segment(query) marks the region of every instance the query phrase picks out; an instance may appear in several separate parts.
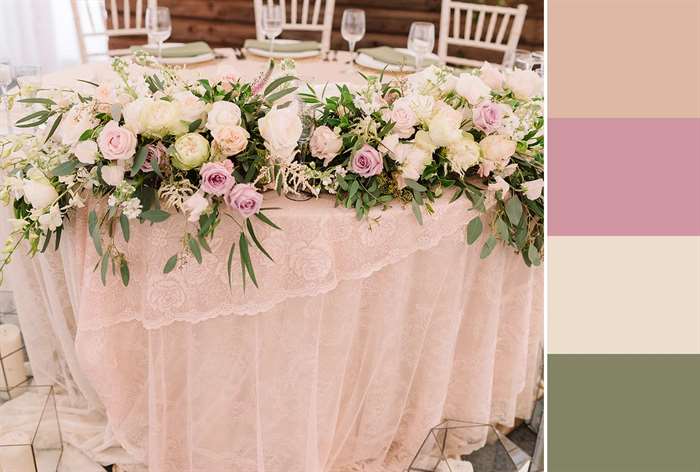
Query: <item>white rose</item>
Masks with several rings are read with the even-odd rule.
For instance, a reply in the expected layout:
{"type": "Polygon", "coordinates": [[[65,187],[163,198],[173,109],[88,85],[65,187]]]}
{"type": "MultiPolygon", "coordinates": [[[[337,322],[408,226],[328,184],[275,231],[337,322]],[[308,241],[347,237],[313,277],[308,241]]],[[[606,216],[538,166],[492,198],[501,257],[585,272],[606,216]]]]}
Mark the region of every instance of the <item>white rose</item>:
{"type": "Polygon", "coordinates": [[[415,130],[414,128],[418,121],[417,116],[413,109],[412,102],[408,97],[402,97],[395,101],[389,117],[395,124],[392,131],[397,134],[402,138],[408,138],[413,134],[415,130]]]}
{"type": "Polygon", "coordinates": [[[100,123],[93,115],[92,109],[86,106],[80,105],[74,105],[63,117],[56,134],[59,136],[63,145],[71,146],[75,144],[86,130],[93,128],[100,123]]]}
{"type": "Polygon", "coordinates": [[[245,129],[239,126],[224,126],[216,129],[212,131],[212,136],[222,153],[227,157],[235,155],[246,149],[250,135],[245,129]]]}
{"type": "Polygon", "coordinates": [[[480,69],[479,74],[480,77],[483,82],[492,89],[499,90],[503,88],[505,78],[502,72],[496,67],[485,61],[480,69]]]}
{"type": "Polygon", "coordinates": [[[506,77],[506,88],[511,89],[516,98],[523,100],[542,95],[543,89],[543,82],[541,77],[536,72],[529,70],[514,70],[506,77]]]}
{"type": "Polygon", "coordinates": [[[450,163],[453,170],[461,175],[462,175],[471,167],[478,164],[480,156],[480,148],[478,144],[467,137],[471,137],[471,135],[467,133],[466,137],[454,143],[447,147],[447,152],[446,156],[450,163]]]}
{"type": "Polygon", "coordinates": [[[467,73],[461,73],[457,81],[456,88],[457,93],[465,98],[470,105],[475,105],[484,98],[489,97],[491,88],[483,82],[482,79],[474,75],[467,73]]]}
{"type": "Polygon", "coordinates": [[[383,156],[388,153],[391,158],[395,159],[394,155],[399,144],[399,136],[395,134],[390,134],[382,139],[382,140],[377,148],[381,155],[383,156]]]}
{"type": "Polygon", "coordinates": [[[275,107],[266,114],[266,116],[258,120],[258,124],[260,133],[265,141],[265,146],[269,151],[273,160],[289,163],[293,160],[294,155],[297,144],[302,132],[302,123],[297,113],[289,107],[281,110],[275,107]]]}
{"type": "Polygon", "coordinates": [[[433,143],[438,146],[446,146],[458,140],[462,137],[462,133],[460,129],[463,114],[441,101],[436,108],[434,116],[429,123],[429,136],[433,143]]]}
{"type": "Polygon", "coordinates": [[[116,186],[121,183],[124,179],[124,175],[125,171],[124,167],[120,163],[115,165],[103,166],[101,169],[101,176],[105,183],[112,186],[116,186]]]}
{"type": "Polygon", "coordinates": [[[220,101],[214,103],[207,117],[206,128],[211,131],[224,126],[239,126],[241,122],[241,112],[239,107],[233,103],[225,101],[220,101]]]}
{"type": "Polygon", "coordinates": [[[142,108],[140,116],[140,121],[143,127],[143,133],[154,136],[161,137],[170,134],[178,136],[187,132],[187,125],[182,119],[181,114],[181,110],[177,103],[160,99],[155,100],[151,100],[142,108]]]}
{"type": "Polygon", "coordinates": [[[143,123],[141,119],[141,115],[143,110],[146,105],[152,101],[148,98],[140,98],[125,105],[122,111],[122,115],[125,122],[124,126],[136,134],[141,134],[144,129],[143,123]]]}
{"type": "Polygon", "coordinates": [[[314,130],[309,145],[312,156],[324,160],[324,166],[327,166],[338,154],[342,148],[343,142],[342,138],[335,133],[332,129],[326,126],[320,126],[314,130]]]}
{"type": "Polygon", "coordinates": [[[58,199],[59,195],[54,187],[42,172],[36,168],[32,168],[27,174],[28,179],[24,179],[23,186],[24,199],[31,204],[34,209],[43,209],[54,203],[58,199]]]}
{"type": "Polygon", "coordinates": [[[73,152],[80,162],[86,164],[94,164],[96,159],[98,148],[97,143],[93,140],[85,140],[87,141],[82,141],[75,145],[73,152]]]}
{"type": "Polygon", "coordinates": [[[202,213],[208,208],[209,204],[208,200],[204,197],[202,192],[198,191],[192,195],[186,200],[183,203],[183,208],[185,212],[188,216],[188,221],[194,223],[198,221],[202,213]]]}
{"type": "Polygon", "coordinates": [[[206,104],[198,97],[188,91],[183,91],[176,93],[173,97],[179,107],[181,113],[180,118],[189,124],[190,123],[203,118],[206,111],[206,104]]]}

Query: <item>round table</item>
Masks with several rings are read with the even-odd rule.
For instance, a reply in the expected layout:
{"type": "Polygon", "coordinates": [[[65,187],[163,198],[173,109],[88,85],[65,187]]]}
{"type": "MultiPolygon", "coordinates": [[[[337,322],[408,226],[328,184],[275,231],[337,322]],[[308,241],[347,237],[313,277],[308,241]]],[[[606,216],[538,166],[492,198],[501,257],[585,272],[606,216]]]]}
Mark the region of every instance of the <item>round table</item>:
{"type": "MultiPolygon", "coordinates": [[[[536,394],[543,316],[542,269],[525,267],[520,256],[500,246],[487,260],[479,259],[480,243],[468,247],[464,241],[464,225],[473,215],[465,198],[449,204],[449,194],[437,201],[434,212],[420,226],[410,210],[397,203],[358,222],[353,211],[335,207],[330,196],[296,203],[268,191],[264,205],[281,208],[267,213],[283,230],[256,223],[256,232],[275,261],[271,262],[254,249],[252,256],[260,288],[241,286],[237,255],[234,261],[233,287],[229,289],[226,265],[230,243],[238,238],[238,228],[224,220],[201,266],[191,259],[169,274],[162,274],[165,261],[180,248],[185,219],[177,214],[157,225],[133,225],[129,245],[118,242],[129,257],[132,282],[125,288],[115,276],[103,287],[98,272],[93,271],[97,258],[85,224],[87,210],[77,215],[67,233],[66,273],[76,281],[73,296],[77,322],[76,348],[80,366],[105,408],[114,435],[129,452],[149,466],[149,472],[222,472],[226,471],[309,472],[352,470],[404,470],[430,428],[444,418],[512,424],[516,416],[528,417],[536,394]]],[[[319,81],[349,80],[341,71],[343,64],[313,60],[299,61],[299,76],[319,81]]],[[[66,84],[68,78],[99,78],[108,72],[104,66],[84,67],[48,77],[45,82],[66,84]]],[[[228,60],[248,80],[260,70],[264,62],[228,60]]],[[[211,73],[207,67],[194,72],[211,73]]]]}

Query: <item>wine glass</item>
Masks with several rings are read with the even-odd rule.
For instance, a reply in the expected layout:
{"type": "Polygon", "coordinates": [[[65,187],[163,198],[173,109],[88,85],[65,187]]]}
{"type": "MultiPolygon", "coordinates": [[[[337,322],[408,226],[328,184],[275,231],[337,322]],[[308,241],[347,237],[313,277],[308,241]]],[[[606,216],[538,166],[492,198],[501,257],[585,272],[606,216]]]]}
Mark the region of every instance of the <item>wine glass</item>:
{"type": "Polygon", "coordinates": [[[12,135],[12,129],[10,113],[10,107],[8,95],[8,89],[13,80],[13,68],[10,60],[5,58],[0,58],[0,90],[5,102],[7,133],[12,135]]]}
{"type": "Polygon", "coordinates": [[[41,76],[40,74],[41,70],[40,66],[32,65],[23,65],[15,67],[15,79],[20,91],[20,95],[31,98],[34,97],[41,86],[41,76]]]}
{"type": "MultiPolygon", "coordinates": [[[[365,14],[364,10],[358,9],[347,9],[343,12],[341,28],[341,36],[349,43],[350,59],[345,63],[351,65],[354,61],[354,52],[356,43],[364,37],[365,33],[365,14]]],[[[348,70],[352,72],[352,65],[348,70]]]]}
{"type": "Polygon", "coordinates": [[[146,17],[145,17],[147,33],[150,41],[155,41],[158,45],[158,59],[160,63],[162,60],[162,43],[170,37],[172,30],[172,26],[169,7],[148,7],[146,11],[146,17]]]}
{"type": "MultiPolygon", "coordinates": [[[[300,152],[298,161],[303,163],[308,152],[308,144],[315,128],[315,110],[311,107],[307,105],[297,96],[289,106],[296,108],[297,112],[302,124],[302,131],[298,143],[300,152]]],[[[313,195],[303,190],[297,193],[286,193],[285,196],[289,199],[295,201],[305,201],[311,199],[313,195]]]]}
{"type": "Polygon", "coordinates": [[[531,52],[527,50],[520,49],[516,49],[515,54],[514,66],[516,69],[527,70],[531,70],[532,66],[532,62],[533,60],[531,52]]]}
{"type": "Polygon", "coordinates": [[[275,5],[269,4],[263,8],[261,14],[261,25],[264,36],[270,40],[270,54],[274,53],[274,39],[281,34],[283,30],[284,20],[283,12],[281,6],[282,5],[275,5]]]}
{"type": "Polygon", "coordinates": [[[421,69],[423,58],[433,50],[435,39],[435,29],[434,24],[426,22],[413,22],[411,25],[408,40],[408,49],[414,53],[415,57],[415,68],[417,72],[421,69]]]}

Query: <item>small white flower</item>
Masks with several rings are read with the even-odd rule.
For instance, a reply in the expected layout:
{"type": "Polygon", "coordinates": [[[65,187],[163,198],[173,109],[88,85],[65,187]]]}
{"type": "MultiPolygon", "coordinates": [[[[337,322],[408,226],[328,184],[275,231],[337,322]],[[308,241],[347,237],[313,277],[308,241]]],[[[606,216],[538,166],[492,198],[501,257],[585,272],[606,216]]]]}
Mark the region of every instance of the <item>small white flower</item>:
{"type": "Polygon", "coordinates": [[[42,214],[44,215],[39,216],[38,221],[42,230],[47,231],[54,231],[62,225],[62,219],[60,210],[58,205],[52,205],[49,212],[42,214]]]}
{"type": "Polygon", "coordinates": [[[137,218],[141,214],[142,210],[141,201],[137,198],[131,198],[121,204],[122,209],[122,213],[130,220],[137,218]]]}
{"type": "Polygon", "coordinates": [[[523,182],[521,187],[526,193],[526,197],[530,200],[536,200],[541,196],[544,185],[543,179],[536,179],[536,180],[525,182],[523,182]]]}

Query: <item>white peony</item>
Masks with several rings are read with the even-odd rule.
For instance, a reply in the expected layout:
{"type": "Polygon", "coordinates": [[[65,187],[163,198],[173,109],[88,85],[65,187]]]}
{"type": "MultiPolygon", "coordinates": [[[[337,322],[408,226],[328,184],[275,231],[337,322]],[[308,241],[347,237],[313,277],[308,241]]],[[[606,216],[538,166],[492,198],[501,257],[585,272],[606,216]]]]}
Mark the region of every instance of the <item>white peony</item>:
{"type": "Polygon", "coordinates": [[[399,144],[399,136],[395,134],[390,134],[382,139],[379,146],[377,148],[381,155],[383,156],[387,154],[393,159],[395,159],[395,154],[397,147],[399,144]]]}
{"type": "Polygon", "coordinates": [[[451,165],[452,170],[462,175],[471,167],[479,163],[480,153],[480,146],[472,139],[470,134],[466,134],[464,138],[448,146],[446,156],[451,165]]]}
{"type": "Polygon", "coordinates": [[[426,167],[432,160],[432,154],[421,148],[413,145],[404,145],[409,147],[402,152],[401,152],[403,160],[401,168],[402,172],[402,177],[414,180],[418,180],[426,167]]]}
{"type": "Polygon", "coordinates": [[[183,208],[185,212],[188,216],[188,221],[194,223],[198,221],[202,213],[208,208],[209,204],[208,200],[206,199],[201,191],[198,191],[185,200],[183,204],[183,208]]]}
{"type": "Polygon", "coordinates": [[[461,73],[457,81],[456,88],[457,93],[465,98],[470,105],[475,105],[484,98],[490,97],[491,88],[482,81],[482,79],[474,75],[467,73],[461,73]]]}
{"type": "Polygon", "coordinates": [[[233,103],[225,101],[220,101],[214,103],[207,116],[206,128],[213,131],[221,127],[239,126],[241,122],[241,112],[239,107],[233,103]]]}
{"type": "Polygon", "coordinates": [[[410,102],[412,110],[413,110],[419,120],[423,121],[427,120],[432,117],[435,104],[435,100],[431,95],[426,95],[414,94],[406,97],[409,102],[410,102]]]}
{"type": "Polygon", "coordinates": [[[543,80],[536,72],[529,70],[514,70],[509,73],[506,79],[506,87],[512,91],[516,98],[524,100],[537,96],[541,96],[543,92],[543,80]]]}
{"type": "Polygon", "coordinates": [[[124,175],[125,171],[124,167],[119,162],[119,164],[104,166],[101,168],[101,172],[102,180],[109,185],[116,186],[121,183],[124,179],[124,175]]]}
{"type": "Polygon", "coordinates": [[[144,108],[152,99],[146,98],[140,98],[127,104],[123,107],[122,114],[125,123],[124,126],[136,134],[141,134],[144,129],[141,118],[141,114],[144,108]]]}
{"type": "Polygon", "coordinates": [[[97,143],[93,140],[85,140],[87,141],[82,141],[76,144],[73,149],[73,152],[80,162],[84,164],[94,164],[97,156],[98,148],[97,143]]]}
{"type": "Polygon", "coordinates": [[[204,117],[206,112],[206,104],[198,97],[188,91],[182,91],[173,95],[174,100],[178,105],[181,113],[180,118],[188,124],[204,117]]]}
{"type": "Polygon", "coordinates": [[[23,186],[24,199],[31,204],[34,209],[43,209],[54,203],[58,199],[59,195],[54,187],[45,175],[38,168],[32,168],[27,173],[27,178],[24,179],[23,186]]]}
{"type": "Polygon", "coordinates": [[[443,102],[439,102],[436,108],[434,116],[429,123],[429,136],[433,143],[438,146],[447,146],[457,141],[462,137],[462,133],[460,129],[462,119],[462,115],[460,111],[454,109],[443,102]]]}
{"type": "Polygon", "coordinates": [[[266,116],[258,120],[258,124],[260,133],[265,141],[265,146],[269,151],[273,160],[286,163],[290,163],[293,160],[296,147],[302,132],[302,123],[297,113],[289,107],[280,110],[276,106],[268,112],[266,116]]]}
{"type": "Polygon", "coordinates": [[[142,109],[140,115],[140,121],[143,128],[143,133],[151,136],[162,137],[171,134],[177,136],[186,133],[188,124],[182,118],[180,106],[175,102],[159,99],[154,100],[149,100],[142,109]]]}

